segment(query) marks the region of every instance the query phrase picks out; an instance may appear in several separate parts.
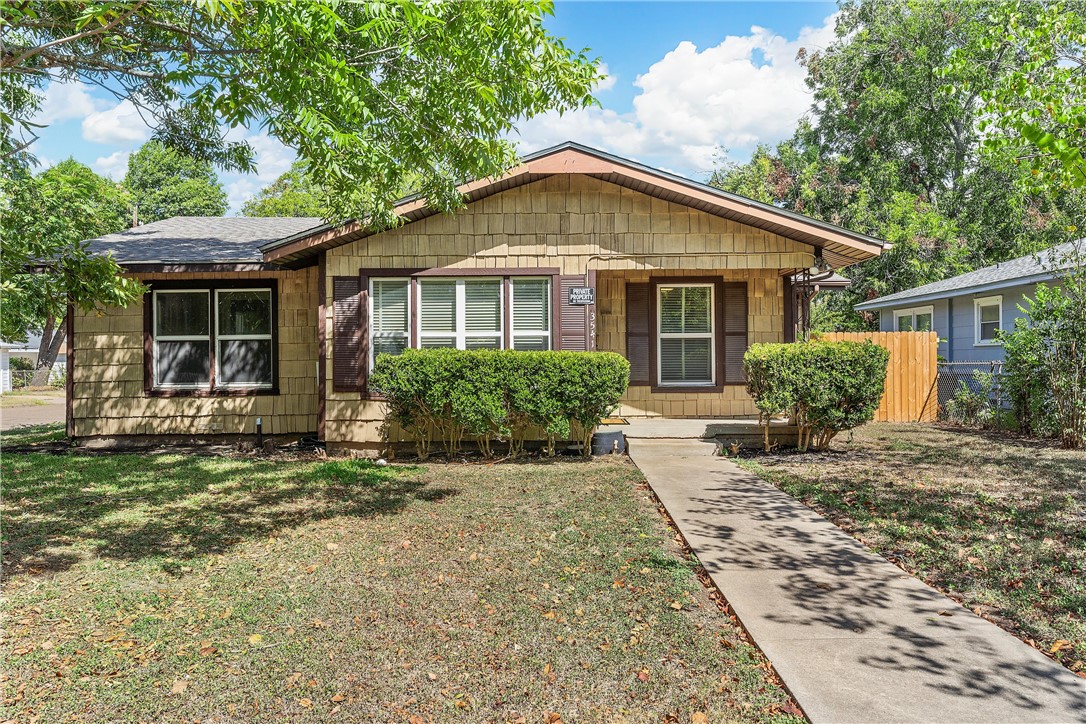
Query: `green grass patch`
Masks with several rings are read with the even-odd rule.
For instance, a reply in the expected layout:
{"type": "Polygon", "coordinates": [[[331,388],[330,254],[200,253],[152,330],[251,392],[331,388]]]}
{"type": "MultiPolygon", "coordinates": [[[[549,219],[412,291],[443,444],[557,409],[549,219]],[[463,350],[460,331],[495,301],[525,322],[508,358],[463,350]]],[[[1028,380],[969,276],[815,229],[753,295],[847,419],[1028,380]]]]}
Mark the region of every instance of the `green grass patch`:
{"type": "Polygon", "coordinates": [[[62,441],[66,438],[63,423],[49,423],[47,424],[23,426],[0,432],[0,453],[9,448],[20,448],[28,446],[43,445],[62,441]]]}
{"type": "Polygon", "coordinates": [[[690,720],[700,711],[711,721],[795,721],[784,713],[788,696],[768,678],[763,661],[697,583],[692,560],[681,555],[644,490],[637,469],[623,461],[559,461],[528,464],[377,466],[365,461],[238,458],[169,454],[92,456],[4,455],[3,538],[6,604],[3,650],[9,717],[54,720],[325,720],[334,715],[355,720],[542,720],[552,711],[569,720],[690,720]]]}
{"type": "Polygon", "coordinates": [[[1086,672],[1086,452],[1064,450],[1023,438],[930,426],[871,424],[857,431],[854,441],[827,455],[764,455],[741,460],[741,464],[824,514],[878,552],[976,611],[1048,652],[1075,672],[1086,672]]]}

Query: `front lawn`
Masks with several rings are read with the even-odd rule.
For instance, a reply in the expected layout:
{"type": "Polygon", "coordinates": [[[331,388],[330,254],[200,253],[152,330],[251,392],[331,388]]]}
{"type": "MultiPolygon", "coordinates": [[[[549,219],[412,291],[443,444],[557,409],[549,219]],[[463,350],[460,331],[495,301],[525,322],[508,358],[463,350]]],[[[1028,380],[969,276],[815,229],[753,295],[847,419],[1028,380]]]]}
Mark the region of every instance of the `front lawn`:
{"type": "Polygon", "coordinates": [[[834,441],[832,453],[802,455],[783,453],[741,459],[741,464],[821,512],[882,555],[1000,625],[1030,641],[1074,671],[1086,676],[1086,452],[1057,449],[1050,444],[1004,435],[926,425],[870,424],[856,431],[853,442],[834,441]]]}
{"type": "Polygon", "coordinates": [[[231,458],[188,455],[50,455],[3,454],[3,550],[5,575],[4,718],[56,721],[72,716],[103,721],[297,719],[385,721],[547,721],[566,720],[795,721],[784,690],[772,682],[764,661],[710,599],[655,510],[636,469],[626,461],[561,461],[524,464],[389,466],[349,460],[231,458]]]}

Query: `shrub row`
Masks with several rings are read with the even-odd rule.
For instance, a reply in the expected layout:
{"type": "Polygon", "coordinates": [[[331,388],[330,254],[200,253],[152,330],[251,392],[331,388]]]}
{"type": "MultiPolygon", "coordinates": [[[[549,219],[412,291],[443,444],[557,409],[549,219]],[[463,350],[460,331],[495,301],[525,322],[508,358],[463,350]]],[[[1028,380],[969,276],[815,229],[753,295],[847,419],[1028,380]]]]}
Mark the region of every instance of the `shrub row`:
{"type": "Polygon", "coordinates": [[[799,430],[799,450],[822,449],[840,432],[860,425],[872,419],[880,403],[884,388],[889,351],[873,343],[812,341],[792,344],[754,344],[745,352],[744,361],[748,391],[756,403],[767,451],[769,447],[769,424],[773,416],[789,414],[799,430]]]}
{"type": "Polygon", "coordinates": [[[533,429],[540,430],[552,455],[557,439],[568,439],[575,433],[582,444],[585,455],[589,455],[591,435],[601,420],[615,409],[628,384],[629,364],[620,354],[602,352],[546,352],[436,349],[432,350],[407,350],[398,355],[379,355],[370,377],[370,386],[386,398],[389,409],[385,424],[395,423],[415,438],[418,456],[428,457],[434,437],[443,440],[447,454],[457,453],[465,436],[474,437],[485,455],[491,455],[493,442],[508,442],[513,456],[523,451],[526,437],[533,429]]]}

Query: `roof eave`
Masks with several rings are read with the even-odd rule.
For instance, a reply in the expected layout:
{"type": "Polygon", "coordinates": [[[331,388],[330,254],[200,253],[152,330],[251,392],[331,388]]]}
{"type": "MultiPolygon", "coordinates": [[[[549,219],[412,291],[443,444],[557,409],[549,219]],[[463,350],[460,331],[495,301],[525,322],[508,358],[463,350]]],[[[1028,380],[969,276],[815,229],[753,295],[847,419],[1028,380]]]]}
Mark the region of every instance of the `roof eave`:
{"type": "MultiPolygon", "coordinates": [[[[764,219],[771,218],[782,225],[855,250],[854,258],[848,258],[849,265],[878,255],[888,246],[883,241],[790,211],[742,197],[710,186],[572,142],[565,143],[523,157],[520,164],[501,177],[482,179],[462,185],[459,190],[470,201],[471,194],[510,180],[536,174],[543,176],[559,173],[610,174],[619,173],[674,192],[668,185],[681,187],[710,203],[717,202],[722,211],[731,207],[731,213],[764,219]]],[[[342,223],[322,225],[259,247],[267,262],[293,263],[301,258],[372,233],[357,220],[342,223]]],[[[424,199],[416,195],[398,201],[395,209],[398,216],[422,215],[427,208],[424,199]]]]}
{"type": "Polygon", "coordinates": [[[904,305],[933,301],[953,297],[979,294],[1013,287],[1050,281],[1056,278],[1058,274],[1054,272],[1043,272],[1037,274],[978,285],[891,299],[879,298],[853,306],[856,311],[871,311],[887,309],[904,305]]]}

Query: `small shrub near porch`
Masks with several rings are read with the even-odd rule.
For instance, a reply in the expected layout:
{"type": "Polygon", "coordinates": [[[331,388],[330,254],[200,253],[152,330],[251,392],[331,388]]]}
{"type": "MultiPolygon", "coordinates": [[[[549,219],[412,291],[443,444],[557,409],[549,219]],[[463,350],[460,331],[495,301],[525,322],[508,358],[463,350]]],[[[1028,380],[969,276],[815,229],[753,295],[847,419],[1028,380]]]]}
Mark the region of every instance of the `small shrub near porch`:
{"type": "Polygon", "coordinates": [[[416,440],[416,453],[425,460],[435,438],[442,441],[448,454],[457,454],[465,437],[475,440],[484,454],[491,455],[494,442],[507,442],[512,456],[521,453],[530,434],[546,441],[547,451],[553,455],[556,441],[573,437],[581,442],[587,456],[592,434],[602,418],[613,412],[628,385],[629,363],[618,354],[605,352],[536,352],[505,350],[473,350],[433,349],[429,350],[405,350],[401,355],[379,355],[370,378],[370,386],[385,397],[389,408],[386,423],[394,423],[416,440]]]}
{"type": "Polygon", "coordinates": [[[769,423],[773,417],[788,414],[799,430],[798,447],[802,452],[809,448],[822,449],[839,433],[870,421],[878,408],[884,390],[889,351],[870,342],[813,342],[791,344],[755,344],[744,355],[747,390],[756,403],[767,449],[769,449],[769,423]]]}

